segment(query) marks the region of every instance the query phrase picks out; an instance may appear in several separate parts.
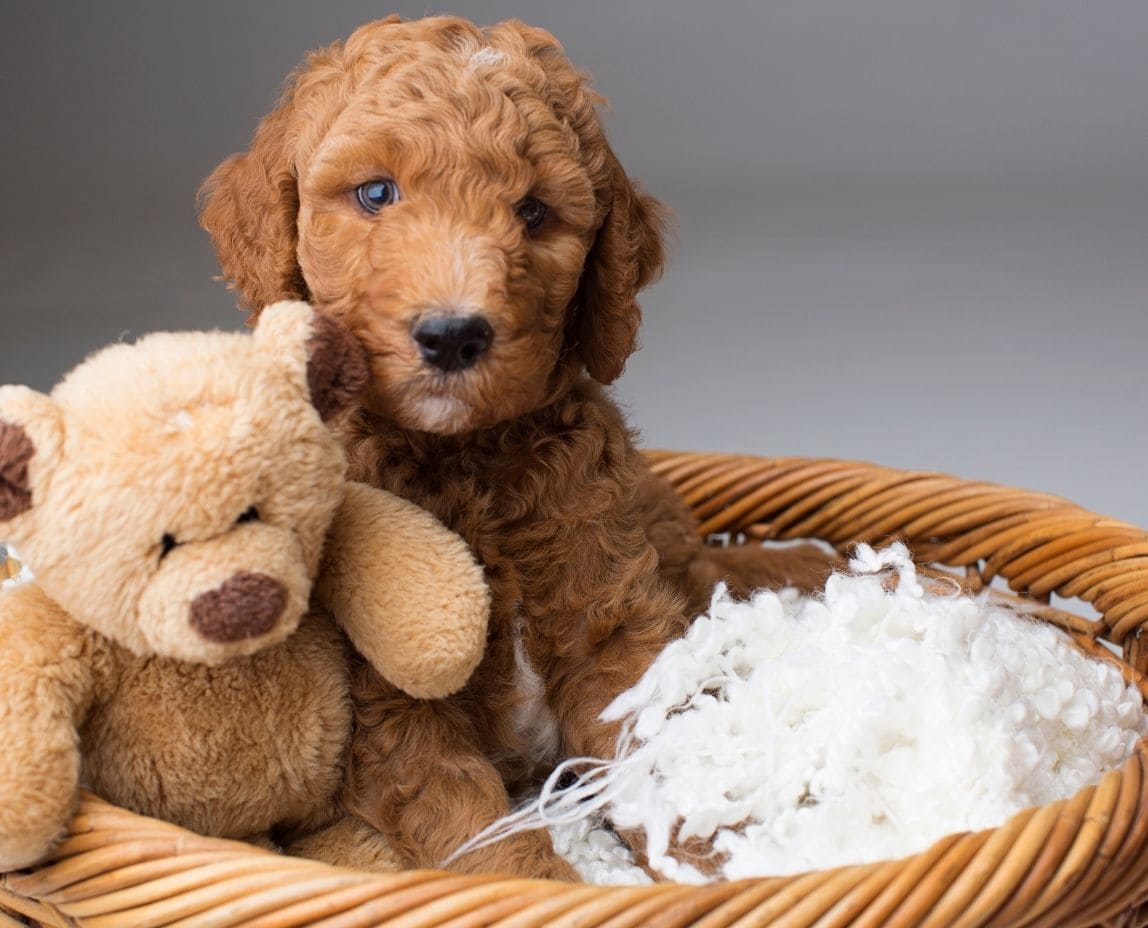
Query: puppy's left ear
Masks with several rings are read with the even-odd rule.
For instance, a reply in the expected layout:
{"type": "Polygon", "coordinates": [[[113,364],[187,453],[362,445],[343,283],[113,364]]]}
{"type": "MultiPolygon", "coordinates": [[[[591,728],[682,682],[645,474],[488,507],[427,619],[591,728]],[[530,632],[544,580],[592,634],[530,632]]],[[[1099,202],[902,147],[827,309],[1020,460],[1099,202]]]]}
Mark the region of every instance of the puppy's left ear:
{"type": "Polygon", "coordinates": [[[667,211],[659,201],[641,192],[625,173],[613,152],[607,145],[605,161],[610,178],[610,205],[587,258],[572,320],[573,339],[591,377],[602,384],[610,384],[621,374],[626,360],[637,347],[637,334],[641,318],[637,294],[660,275],[665,261],[664,233],[667,222],[667,211]]]}
{"type": "Polygon", "coordinates": [[[324,421],[328,421],[353,405],[368,380],[369,370],[365,351],[348,327],[334,316],[314,310],[309,304],[299,301],[284,301],[266,307],[260,317],[254,335],[257,344],[268,356],[275,367],[282,367],[284,358],[295,359],[296,365],[289,370],[293,378],[306,387],[310,400],[324,421]]]}

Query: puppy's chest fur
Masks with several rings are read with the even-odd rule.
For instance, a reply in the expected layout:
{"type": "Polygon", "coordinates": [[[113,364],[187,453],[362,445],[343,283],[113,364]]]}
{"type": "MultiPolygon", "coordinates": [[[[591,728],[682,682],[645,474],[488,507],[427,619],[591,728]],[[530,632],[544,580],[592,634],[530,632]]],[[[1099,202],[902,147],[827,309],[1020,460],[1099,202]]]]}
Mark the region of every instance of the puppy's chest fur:
{"type": "Polygon", "coordinates": [[[526,630],[520,615],[513,622],[510,634],[513,657],[513,669],[510,695],[513,701],[513,709],[510,716],[515,749],[513,753],[534,764],[547,765],[557,759],[561,743],[561,738],[557,720],[548,702],[545,682],[534,665],[526,640],[526,630]]]}

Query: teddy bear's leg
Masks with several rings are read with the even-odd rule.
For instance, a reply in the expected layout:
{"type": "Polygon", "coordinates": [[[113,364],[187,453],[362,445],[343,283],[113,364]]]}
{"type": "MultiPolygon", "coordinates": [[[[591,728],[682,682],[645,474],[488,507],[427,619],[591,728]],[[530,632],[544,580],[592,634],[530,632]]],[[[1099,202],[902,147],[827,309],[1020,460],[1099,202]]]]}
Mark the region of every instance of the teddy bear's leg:
{"type": "Polygon", "coordinates": [[[499,772],[481,751],[475,728],[466,713],[450,699],[418,701],[380,679],[364,667],[356,679],[357,728],[352,747],[348,802],[349,809],[392,838],[396,849],[412,867],[441,868],[470,873],[499,873],[577,882],[576,870],[556,853],[545,830],[521,832],[445,863],[465,841],[510,812],[510,801],[499,772]]]}
{"type": "Polygon", "coordinates": [[[91,663],[81,630],[33,583],[0,593],[0,872],[26,867],[45,855],[63,834],[76,806],[80,761],[78,729],[79,716],[91,696],[91,663]]]}
{"type": "Polygon", "coordinates": [[[318,860],[336,866],[378,872],[392,872],[404,869],[404,861],[386,838],[365,821],[349,814],[343,814],[340,818],[323,828],[288,842],[283,850],[290,855],[318,860]]]}

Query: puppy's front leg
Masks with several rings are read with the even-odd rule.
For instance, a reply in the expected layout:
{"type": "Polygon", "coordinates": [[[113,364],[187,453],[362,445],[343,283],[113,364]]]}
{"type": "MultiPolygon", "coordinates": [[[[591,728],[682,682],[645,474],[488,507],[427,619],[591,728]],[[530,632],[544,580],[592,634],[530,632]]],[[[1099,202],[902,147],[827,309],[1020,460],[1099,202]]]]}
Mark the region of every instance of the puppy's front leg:
{"type": "MultiPolygon", "coordinates": [[[[437,868],[469,838],[511,811],[508,796],[498,771],[483,754],[471,720],[454,699],[418,700],[389,685],[364,665],[355,674],[356,730],[349,769],[347,804],[350,811],[380,831],[412,867],[437,868]]],[[[450,864],[449,869],[461,872],[483,872],[572,881],[579,879],[573,868],[556,854],[545,830],[521,833],[467,854],[450,864]]]]}
{"type": "MultiPolygon", "coordinates": [[[[619,695],[634,686],[667,644],[685,632],[687,621],[681,594],[660,575],[657,555],[648,541],[609,551],[609,560],[583,575],[607,579],[588,587],[571,578],[570,587],[581,592],[569,601],[576,609],[560,623],[576,632],[561,643],[549,677],[548,698],[560,728],[563,757],[614,758],[621,724],[602,722],[601,713],[619,695]]],[[[625,830],[620,835],[633,851],[639,865],[645,866],[645,836],[641,831],[625,830]]],[[[701,848],[703,859],[710,849],[701,848]]],[[[661,877],[646,867],[652,877],[661,877]]]]}
{"type": "Polygon", "coordinates": [[[562,656],[554,662],[548,689],[549,702],[560,726],[563,756],[614,757],[619,725],[600,721],[601,712],[620,694],[634,686],[667,644],[684,633],[687,623],[681,596],[660,577],[653,548],[646,544],[640,555],[614,562],[616,571],[610,580],[588,593],[576,614],[566,623],[576,631],[575,640],[564,643],[562,656]]]}

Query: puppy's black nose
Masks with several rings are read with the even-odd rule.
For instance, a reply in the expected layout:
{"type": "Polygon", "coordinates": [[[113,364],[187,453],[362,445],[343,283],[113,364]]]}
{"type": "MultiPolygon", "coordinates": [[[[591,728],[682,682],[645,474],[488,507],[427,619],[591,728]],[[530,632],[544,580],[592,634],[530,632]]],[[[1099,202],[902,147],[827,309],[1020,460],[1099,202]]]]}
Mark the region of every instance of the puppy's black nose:
{"type": "Polygon", "coordinates": [[[425,316],[418,321],[412,331],[412,336],[418,345],[421,355],[429,364],[446,372],[462,370],[472,367],[489,347],[493,339],[493,329],[482,315],[461,316],[453,315],[425,316]]]}

